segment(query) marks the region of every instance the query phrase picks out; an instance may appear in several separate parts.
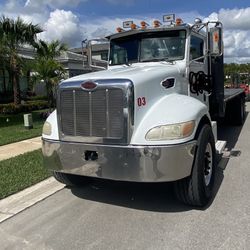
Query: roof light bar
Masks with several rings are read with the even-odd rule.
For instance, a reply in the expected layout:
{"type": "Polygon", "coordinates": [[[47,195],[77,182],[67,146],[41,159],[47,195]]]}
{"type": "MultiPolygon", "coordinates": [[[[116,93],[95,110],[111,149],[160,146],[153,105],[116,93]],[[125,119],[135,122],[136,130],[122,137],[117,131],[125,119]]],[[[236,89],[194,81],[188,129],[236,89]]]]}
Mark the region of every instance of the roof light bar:
{"type": "MultiPolygon", "coordinates": [[[[146,29],[149,25],[146,21],[142,21],[140,22],[140,26],[137,26],[132,20],[128,20],[123,22],[123,28],[119,27],[116,29],[118,33],[126,31],[123,29],[130,29],[134,30],[139,28],[140,29],[146,29]]],[[[166,14],[168,15],[163,15],[163,22],[168,22],[170,26],[176,26],[183,25],[183,20],[180,18],[176,18],[175,14],[166,14]]],[[[158,28],[162,26],[162,23],[158,20],[154,20],[153,22],[153,26],[154,28],[158,28]]],[[[199,22],[197,18],[196,20],[197,24],[199,22]]]]}

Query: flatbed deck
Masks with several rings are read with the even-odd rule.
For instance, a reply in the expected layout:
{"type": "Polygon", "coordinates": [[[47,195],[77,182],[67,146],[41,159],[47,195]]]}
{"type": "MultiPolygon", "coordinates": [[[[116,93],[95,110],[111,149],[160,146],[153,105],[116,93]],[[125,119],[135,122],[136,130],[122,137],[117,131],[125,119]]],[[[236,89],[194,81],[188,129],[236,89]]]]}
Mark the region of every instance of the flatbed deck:
{"type": "Polygon", "coordinates": [[[244,93],[244,90],[239,88],[225,88],[224,91],[224,101],[226,102],[243,93],[244,93]]]}

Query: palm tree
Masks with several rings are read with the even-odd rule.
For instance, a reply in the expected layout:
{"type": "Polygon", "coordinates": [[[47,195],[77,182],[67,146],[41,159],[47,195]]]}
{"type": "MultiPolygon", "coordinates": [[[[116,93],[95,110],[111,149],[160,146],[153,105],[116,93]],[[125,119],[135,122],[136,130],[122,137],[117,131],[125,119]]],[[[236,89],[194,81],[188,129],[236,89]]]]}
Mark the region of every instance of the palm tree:
{"type": "Polygon", "coordinates": [[[60,54],[68,49],[66,44],[62,43],[61,43],[57,40],[52,41],[50,42],[46,42],[42,40],[39,40],[38,42],[34,44],[34,46],[36,50],[37,56],[38,58],[51,59],[55,59],[55,58],[60,56],[60,54]]]}
{"type": "Polygon", "coordinates": [[[65,71],[63,67],[60,63],[53,59],[50,59],[40,58],[36,60],[35,64],[33,64],[33,69],[34,73],[31,78],[31,81],[34,83],[40,82],[44,82],[46,87],[47,95],[50,109],[55,106],[54,100],[55,100],[53,93],[54,93],[54,90],[58,83],[64,76],[65,71]]]}
{"type": "Polygon", "coordinates": [[[42,31],[39,25],[34,25],[31,23],[25,23],[19,16],[16,20],[3,16],[0,19],[0,39],[1,39],[5,54],[5,58],[9,67],[10,76],[13,84],[14,98],[14,102],[16,105],[20,104],[20,94],[19,77],[21,70],[22,60],[18,53],[21,46],[28,45],[33,45],[36,39],[36,35],[42,31]]]}
{"type": "Polygon", "coordinates": [[[32,78],[33,83],[40,81],[44,82],[46,86],[47,94],[48,99],[50,108],[54,106],[54,101],[55,99],[53,94],[55,88],[57,84],[64,76],[65,71],[62,65],[57,61],[56,62],[56,57],[60,56],[61,53],[67,50],[67,46],[64,44],[59,42],[58,40],[50,42],[47,42],[40,40],[34,45],[36,49],[37,56],[36,57],[35,63],[33,66],[33,71],[35,72],[32,78]]]}

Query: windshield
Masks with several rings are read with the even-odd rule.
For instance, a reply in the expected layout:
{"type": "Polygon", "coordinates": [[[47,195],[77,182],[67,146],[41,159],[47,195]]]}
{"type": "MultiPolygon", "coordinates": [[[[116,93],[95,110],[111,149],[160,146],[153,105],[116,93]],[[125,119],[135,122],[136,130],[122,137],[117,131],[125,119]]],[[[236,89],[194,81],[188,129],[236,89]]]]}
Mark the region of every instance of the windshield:
{"type": "Polygon", "coordinates": [[[159,32],[141,33],[134,35],[117,39],[111,40],[111,45],[110,58],[109,65],[129,64],[137,62],[145,62],[166,60],[167,61],[181,60],[184,59],[185,52],[185,48],[186,32],[182,30],[180,31],[167,31],[159,32]]]}

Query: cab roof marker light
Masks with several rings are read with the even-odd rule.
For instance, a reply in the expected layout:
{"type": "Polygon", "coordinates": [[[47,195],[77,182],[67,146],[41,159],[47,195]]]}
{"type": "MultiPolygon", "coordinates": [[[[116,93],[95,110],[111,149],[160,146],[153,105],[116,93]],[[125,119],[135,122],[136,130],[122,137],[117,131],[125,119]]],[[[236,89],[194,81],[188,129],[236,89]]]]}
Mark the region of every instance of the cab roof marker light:
{"type": "Polygon", "coordinates": [[[133,23],[133,21],[124,21],[123,24],[123,28],[127,29],[125,28],[131,28],[131,26],[133,23]]]}
{"type": "Polygon", "coordinates": [[[120,27],[117,27],[116,31],[119,33],[126,31],[120,27]]]}
{"type": "Polygon", "coordinates": [[[161,26],[163,24],[158,20],[154,20],[153,23],[154,28],[157,28],[161,26]]]}
{"type": "Polygon", "coordinates": [[[174,21],[175,23],[175,14],[166,14],[168,15],[164,15],[163,18],[163,22],[170,22],[172,24],[174,21]]]}
{"type": "Polygon", "coordinates": [[[139,28],[138,27],[136,24],[132,23],[130,27],[132,30],[139,28]]]}
{"type": "Polygon", "coordinates": [[[176,21],[176,26],[180,26],[179,25],[183,24],[183,20],[181,18],[177,18],[176,21]]]}
{"type": "Polygon", "coordinates": [[[150,25],[144,21],[141,21],[140,25],[141,23],[141,28],[144,29],[146,29],[147,25],[148,26],[150,25]]]}

